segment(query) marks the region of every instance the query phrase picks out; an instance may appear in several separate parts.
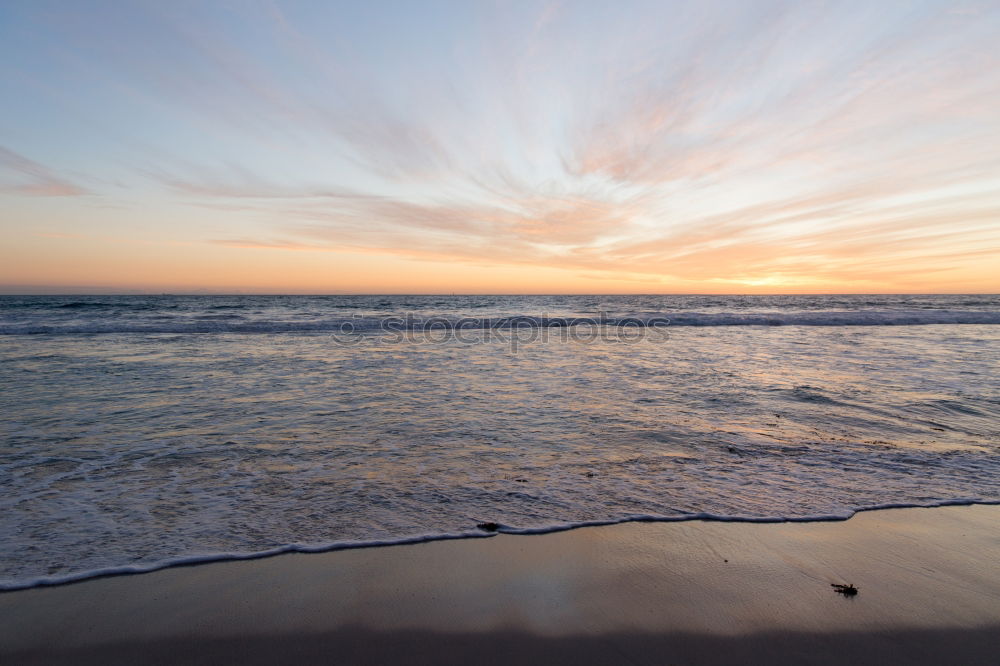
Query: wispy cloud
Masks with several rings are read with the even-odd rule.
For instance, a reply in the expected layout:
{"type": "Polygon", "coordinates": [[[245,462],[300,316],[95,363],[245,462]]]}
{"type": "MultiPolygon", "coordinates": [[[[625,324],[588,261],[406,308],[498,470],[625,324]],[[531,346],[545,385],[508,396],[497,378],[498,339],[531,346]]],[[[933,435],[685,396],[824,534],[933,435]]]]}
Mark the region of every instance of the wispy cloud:
{"type": "Polygon", "coordinates": [[[224,176],[202,170],[196,176],[190,168],[186,177],[173,175],[152,169],[143,170],[149,177],[179,195],[207,199],[283,199],[287,200],[304,199],[378,199],[378,196],[333,185],[283,185],[268,181],[244,168],[229,166],[224,176]]]}
{"type": "Polygon", "coordinates": [[[0,146],[0,191],[10,193],[32,196],[54,197],[69,196],[78,196],[88,194],[87,190],[57,175],[54,171],[7,148],[0,146]]]}

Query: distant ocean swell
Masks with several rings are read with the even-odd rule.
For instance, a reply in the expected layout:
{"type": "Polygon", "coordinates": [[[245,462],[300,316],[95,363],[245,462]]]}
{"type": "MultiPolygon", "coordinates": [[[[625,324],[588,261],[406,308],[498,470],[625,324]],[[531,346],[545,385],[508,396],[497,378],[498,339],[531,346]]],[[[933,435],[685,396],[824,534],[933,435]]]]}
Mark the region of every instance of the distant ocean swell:
{"type": "Polygon", "coordinates": [[[217,333],[280,333],[313,332],[349,335],[373,333],[399,337],[408,332],[485,331],[612,327],[633,329],[679,327],[764,326],[828,326],[996,325],[1000,323],[1000,311],[947,310],[845,310],[840,311],[699,313],[695,312],[674,312],[636,313],[625,316],[563,317],[532,315],[493,317],[427,316],[368,316],[334,317],[318,319],[250,319],[234,314],[133,321],[119,319],[79,322],[40,323],[34,322],[0,324],[0,335],[88,335],[114,333],[156,334],[217,333]]]}

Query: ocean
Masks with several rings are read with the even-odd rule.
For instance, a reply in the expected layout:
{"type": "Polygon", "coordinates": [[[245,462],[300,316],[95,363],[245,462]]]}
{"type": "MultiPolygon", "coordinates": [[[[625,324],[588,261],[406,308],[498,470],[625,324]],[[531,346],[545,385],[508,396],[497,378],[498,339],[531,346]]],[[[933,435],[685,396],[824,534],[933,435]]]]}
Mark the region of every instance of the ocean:
{"type": "Polygon", "coordinates": [[[1000,501],[1000,295],[721,296],[161,296],[1,296],[0,318],[0,590],[58,583],[109,573],[146,571],[178,563],[455,537],[490,537],[496,531],[530,533],[630,520],[833,520],[872,508],[1000,501]]]}

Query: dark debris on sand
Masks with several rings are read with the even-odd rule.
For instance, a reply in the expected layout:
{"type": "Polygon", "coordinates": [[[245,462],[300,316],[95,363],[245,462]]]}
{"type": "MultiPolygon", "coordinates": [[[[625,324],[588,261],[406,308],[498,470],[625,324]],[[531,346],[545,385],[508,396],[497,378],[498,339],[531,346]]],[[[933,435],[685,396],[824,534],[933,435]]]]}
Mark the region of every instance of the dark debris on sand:
{"type": "Polygon", "coordinates": [[[854,596],[858,594],[858,588],[851,584],[841,584],[831,583],[831,585],[837,593],[844,595],[846,597],[850,597],[854,596]]]}

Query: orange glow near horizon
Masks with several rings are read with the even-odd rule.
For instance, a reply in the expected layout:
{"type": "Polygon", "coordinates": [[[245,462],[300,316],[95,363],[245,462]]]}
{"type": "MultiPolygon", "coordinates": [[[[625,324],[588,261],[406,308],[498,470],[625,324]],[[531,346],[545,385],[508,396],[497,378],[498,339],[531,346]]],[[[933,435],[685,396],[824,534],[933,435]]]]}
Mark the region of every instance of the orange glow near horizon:
{"type": "Polygon", "coordinates": [[[159,244],[119,244],[57,236],[40,236],[25,244],[25,251],[13,255],[0,271],[5,293],[128,293],[241,293],[326,294],[345,293],[576,294],[702,293],[707,294],[879,293],[997,293],[996,272],[988,256],[977,264],[969,262],[948,281],[918,272],[868,279],[859,276],[814,278],[802,275],[684,280],[635,273],[538,266],[472,263],[468,260],[421,259],[373,252],[354,253],[309,249],[255,248],[204,245],[176,246],[177,255],[165,254],[159,244]]]}

